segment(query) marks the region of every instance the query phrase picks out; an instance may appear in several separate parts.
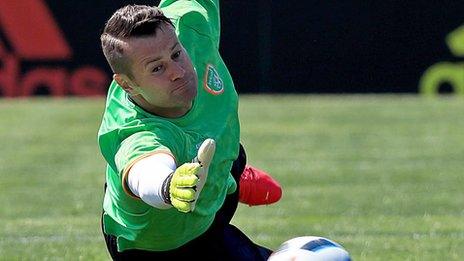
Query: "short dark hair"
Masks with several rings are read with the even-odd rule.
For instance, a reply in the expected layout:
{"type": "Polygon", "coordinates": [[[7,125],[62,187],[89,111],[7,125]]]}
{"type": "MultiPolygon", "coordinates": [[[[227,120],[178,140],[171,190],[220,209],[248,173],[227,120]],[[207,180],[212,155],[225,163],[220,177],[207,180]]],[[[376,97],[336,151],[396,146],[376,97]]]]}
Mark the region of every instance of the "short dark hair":
{"type": "Polygon", "coordinates": [[[127,5],[117,10],[106,23],[100,38],[103,52],[111,68],[114,73],[124,73],[131,76],[131,74],[127,59],[124,55],[124,48],[128,39],[132,37],[147,36],[155,35],[158,28],[163,24],[173,25],[170,19],[166,17],[158,7],[143,5],[127,5]]]}

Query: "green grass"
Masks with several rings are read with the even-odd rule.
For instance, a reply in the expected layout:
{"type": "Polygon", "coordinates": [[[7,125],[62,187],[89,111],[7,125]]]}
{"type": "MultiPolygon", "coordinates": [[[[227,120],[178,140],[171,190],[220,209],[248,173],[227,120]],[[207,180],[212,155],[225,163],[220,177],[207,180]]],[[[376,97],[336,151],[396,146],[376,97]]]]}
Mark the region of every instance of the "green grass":
{"type": "MultiPolygon", "coordinates": [[[[457,98],[424,99],[414,96],[303,96],[242,96],[240,107],[242,130],[242,141],[247,148],[249,162],[270,172],[284,187],[284,196],[278,204],[261,207],[240,206],[233,222],[256,242],[274,248],[289,238],[305,235],[318,235],[333,239],[347,248],[354,260],[461,260],[464,256],[464,101],[457,98]]],[[[96,145],[96,135],[104,103],[103,99],[28,99],[24,100],[0,100],[0,260],[109,260],[100,231],[99,224],[104,178],[104,162],[96,145]]]]}

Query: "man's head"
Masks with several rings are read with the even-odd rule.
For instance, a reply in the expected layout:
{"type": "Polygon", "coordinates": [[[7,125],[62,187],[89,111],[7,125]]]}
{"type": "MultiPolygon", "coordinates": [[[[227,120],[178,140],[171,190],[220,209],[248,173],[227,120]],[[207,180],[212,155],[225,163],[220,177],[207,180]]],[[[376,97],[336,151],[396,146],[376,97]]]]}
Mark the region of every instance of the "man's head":
{"type": "Polygon", "coordinates": [[[179,117],[186,113],[191,106],[197,90],[197,77],[190,59],[176,36],[172,22],[163,15],[162,11],[155,7],[140,5],[128,5],[116,11],[105,25],[101,38],[103,52],[114,73],[113,77],[124,90],[129,93],[136,103],[148,111],[165,117],[179,117]]]}

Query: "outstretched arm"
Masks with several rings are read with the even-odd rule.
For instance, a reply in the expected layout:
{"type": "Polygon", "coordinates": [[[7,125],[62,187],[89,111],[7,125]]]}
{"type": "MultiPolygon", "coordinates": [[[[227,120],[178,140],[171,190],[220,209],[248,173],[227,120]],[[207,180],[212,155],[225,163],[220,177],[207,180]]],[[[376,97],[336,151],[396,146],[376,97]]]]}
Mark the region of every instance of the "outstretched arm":
{"type": "Polygon", "coordinates": [[[177,168],[174,159],[171,155],[164,153],[153,154],[138,161],[128,170],[127,185],[132,195],[141,199],[146,203],[154,207],[161,209],[165,209],[173,206],[180,211],[185,213],[193,211],[199,196],[206,181],[209,167],[215,151],[215,141],[207,138],[199,148],[197,156],[192,163],[185,163],[177,168]]]}
{"type": "MultiPolygon", "coordinates": [[[[176,32],[180,39],[186,39],[187,41],[191,41],[191,34],[195,33],[201,36],[210,37],[217,49],[219,48],[220,28],[220,5],[219,0],[162,0],[159,5],[159,6],[165,15],[172,20],[176,28],[176,32]]],[[[183,41],[184,46],[189,44],[183,41]]]]}
{"type": "Polygon", "coordinates": [[[165,153],[157,153],[141,159],[132,165],[128,171],[126,182],[127,188],[131,191],[126,191],[133,196],[138,197],[146,203],[154,207],[161,209],[166,209],[171,207],[171,205],[167,203],[163,196],[162,185],[168,176],[175,171],[176,167],[175,161],[172,155],[165,153]]]}

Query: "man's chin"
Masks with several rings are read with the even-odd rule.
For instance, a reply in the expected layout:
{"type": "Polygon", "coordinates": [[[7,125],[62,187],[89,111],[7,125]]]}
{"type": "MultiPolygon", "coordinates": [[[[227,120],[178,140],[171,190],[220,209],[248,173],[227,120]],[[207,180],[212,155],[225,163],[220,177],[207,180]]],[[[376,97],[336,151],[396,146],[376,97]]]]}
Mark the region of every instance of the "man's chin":
{"type": "Polygon", "coordinates": [[[189,90],[185,90],[183,91],[185,92],[181,93],[181,97],[179,97],[183,102],[185,105],[189,105],[191,106],[197,95],[197,90],[195,89],[191,90],[190,88],[189,90]]]}

